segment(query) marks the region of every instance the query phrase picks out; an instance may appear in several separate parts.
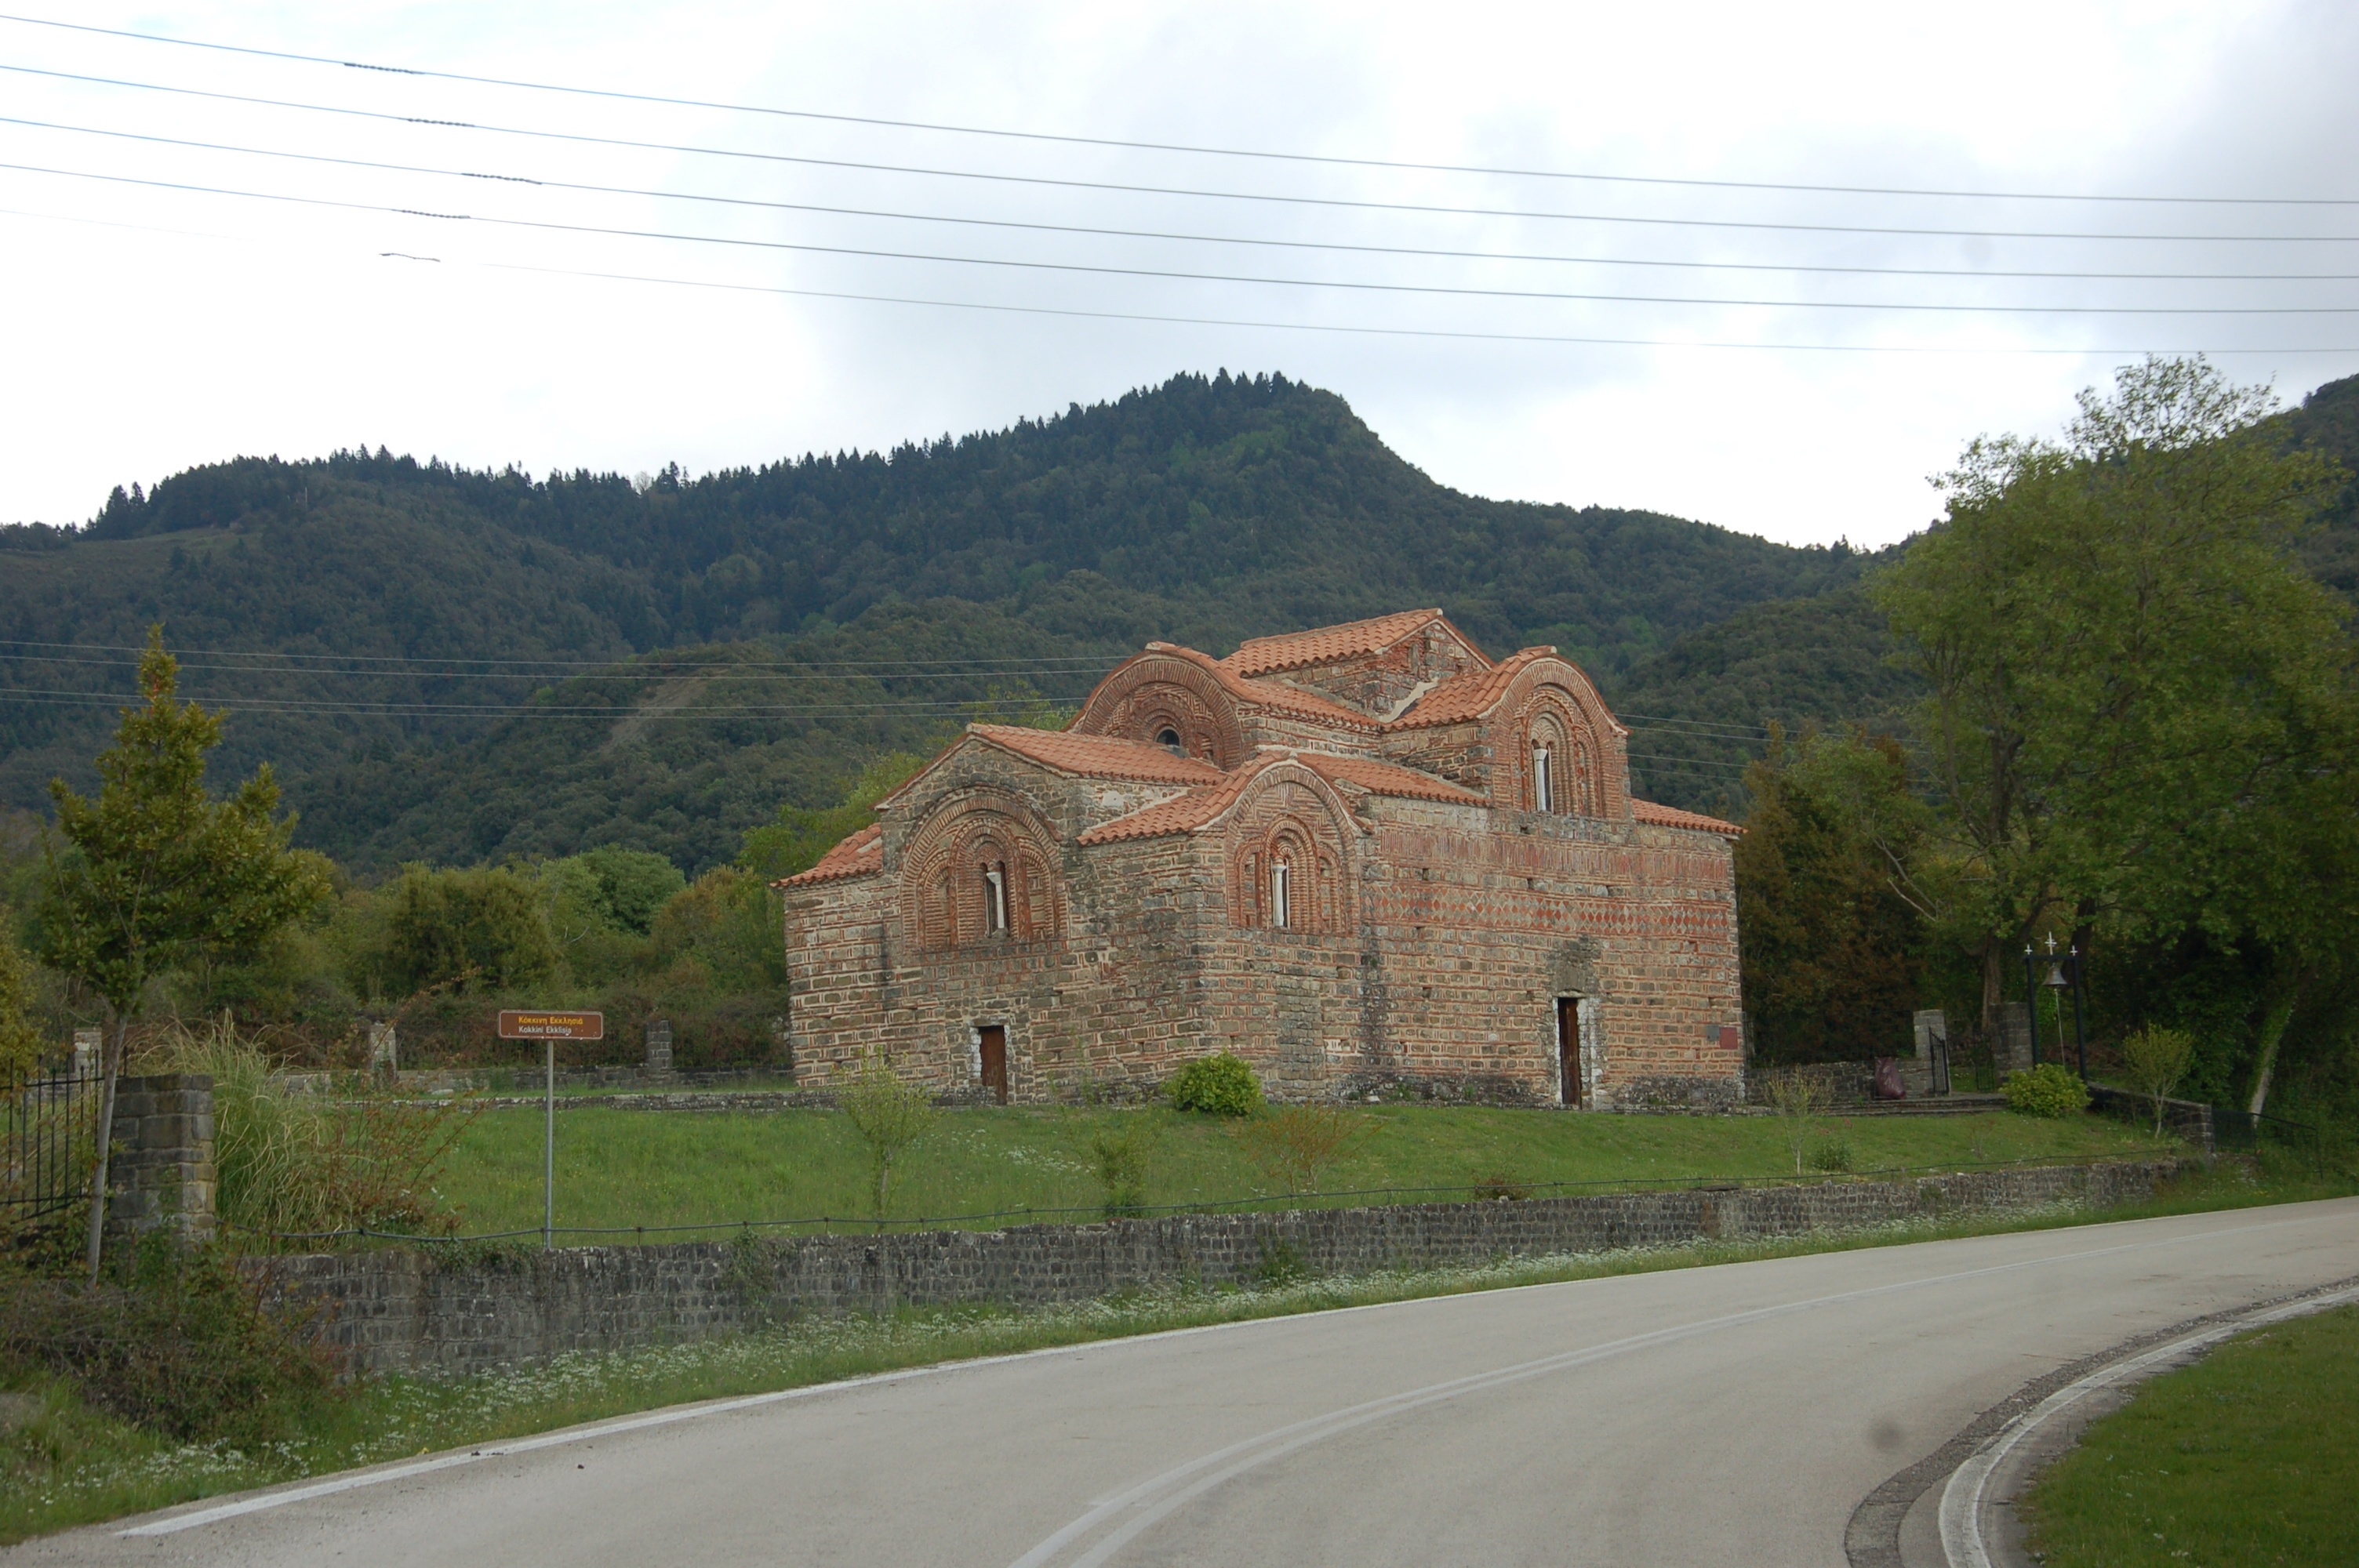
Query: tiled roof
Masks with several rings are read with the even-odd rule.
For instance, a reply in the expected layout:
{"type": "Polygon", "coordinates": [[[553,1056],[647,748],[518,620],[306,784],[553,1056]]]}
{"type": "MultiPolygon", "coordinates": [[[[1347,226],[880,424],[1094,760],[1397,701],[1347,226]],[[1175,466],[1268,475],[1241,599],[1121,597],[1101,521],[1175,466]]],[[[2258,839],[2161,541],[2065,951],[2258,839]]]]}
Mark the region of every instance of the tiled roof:
{"type": "Polygon", "coordinates": [[[1409,730],[1432,727],[1476,719],[1484,715],[1500,700],[1514,679],[1536,660],[1555,654],[1552,645],[1524,649],[1486,670],[1463,673],[1440,685],[1386,727],[1390,730],[1409,730]]]}
{"type": "Polygon", "coordinates": [[[1631,806],[1634,818],[1638,822],[1678,828],[1717,833],[1732,838],[1744,836],[1745,829],[1740,826],[1720,819],[1654,803],[1632,799],[1631,806]]]}
{"type": "Polygon", "coordinates": [[[1221,663],[1241,675],[1248,676],[1325,664],[1381,652],[1442,616],[1439,609],[1409,611],[1331,627],[1248,640],[1221,663]]]}
{"type": "Polygon", "coordinates": [[[1215,677],[1232,697],[1270,709],[1365,731],[1375,731],[1381,726],[1370,717],[1313,695],[1279,684],[1246,679],[1226,665],[1198,651],[1175,644],[1150,642],[1147,652],[1179,657],[1199,666],[1215,677]]]}
{"type": "Polygon", "coordinates": [[[811,868],[772,884],[783,888],[812,884],[869,874],[883,869],[882,824],[872,824],[853,833],[834,846],[811,868]]]}
{"type": "Polygon", "coordinates": [[[967,732],[990,743],[1061,773],[1080,776],[1200,786],[1220,781],[1222,770],[1201,760],[1178,755],[1161,746],[1120,738],[973,723],[967,732]]]}
{"type": "Polygon", "coordinates": [[[1488,805],[1485,797],[1444,780],[1416,770],[1370,760],[1305,752],[1298,753],[1298,759],[1332,783],[1354,785],[1375,795],[1437,801],[1462,805],[1488,805]]]}
{"type": "Polygon", "coordinates": [[[1077,842],[1086,845],[1161,837],[1191,831],[1211,822],[1234,804],[1254,777],[1283,754],[1265,752],[1226,775],[1218,784],[1192,791],[1084,831],[1077,842]]]}

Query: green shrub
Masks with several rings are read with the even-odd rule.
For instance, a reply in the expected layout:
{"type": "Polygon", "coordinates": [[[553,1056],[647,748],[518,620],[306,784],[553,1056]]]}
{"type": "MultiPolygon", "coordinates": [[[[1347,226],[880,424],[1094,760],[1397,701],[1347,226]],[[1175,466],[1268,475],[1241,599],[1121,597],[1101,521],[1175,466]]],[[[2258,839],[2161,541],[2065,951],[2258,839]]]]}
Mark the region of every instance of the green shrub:
{"type": "Polygon", "coordinates": [[[2047,1063],[2007,1077],[2003,1089],[2010,1109],[2024,1114],[2051,1118],[2069,1118],[2086,1110],[2091,1098],[2083,1082],[2070,1069],[2058,1063],[2047,1063]]]}
{"type": "Polygon", "coordinates": [[[0,1280],[0,1370],[17,1379],[34,1368],[71,1379],[91,1404],[170,1439],[250,1447],[291,1437],[306,1424],[306,1414],[340,1398],[333,1359],[308,1341],[302,1325],[280,1320],[259,1307],[255,1292],[221,1249],[179,1247],[159,1232],[142,1242],[125,1277],[92,1286],[77,1280],[17,1276],[0,1280]]]}
{"type": "Polygon", "coordinates": [[[1830,1133],[1821,1137],[1810,1148],[1808,1158],[1811,1168],[1823,1173],[1849,1173],[1854,1167],[1854,1152],[1847,1140],[1840,1134],[1830,1133]]]}
{"type": "Polygon", "coordinates": [[[1111,1125],[1095,1131],[1090,1144],[1095,1173],[1104,1195],[1104,1213],[1109,1219],[1141,1216],[1147,1207],[1148,1173],[1158,1130],[1146,1113],[1126,1113],[1111,1125]]]}
{"type": "Polygon", "coordinates": [[[1193,1060],[1181,1067],[1169,1081],[1167,1090],[1174,1106],[1180,1110],[1226,1116],[1248,1116],[1265,1105],[1265,1094],[1251,1066],[1237,1055],[1223,1052],[1193,1060]]]}

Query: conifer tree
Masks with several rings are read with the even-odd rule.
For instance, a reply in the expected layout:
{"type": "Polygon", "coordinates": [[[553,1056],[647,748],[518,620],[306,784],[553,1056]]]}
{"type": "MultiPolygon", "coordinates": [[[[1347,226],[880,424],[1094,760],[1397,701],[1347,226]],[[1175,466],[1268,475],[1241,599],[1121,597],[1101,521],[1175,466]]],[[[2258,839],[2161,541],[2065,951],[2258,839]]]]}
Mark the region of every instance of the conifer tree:
{"type": "MultiPolygon", "coordinates": [[[[221,741],[222,716],[176,700],[178,665],[153,627],[137,672],[145,706],[125,708],[114,743],[95,760],[103,784],[96,799],[84,798],[58,779],[50,784],[66,850],[49,859],[40,925],[41,958],[85,986],[106,1008],[100,1127],[109,1130],[128,1028],[151,979],[209,950],[245,952],[314,906],[329,891],[325,864],[318,856],[289,850],[292,818],[277,818],[278,790],[266,764],[226,800],[211,799],[203,784],[208,753],[221,741]]],[[[93,1280],[102,1259],[109,1142],[103,1134],[93,1175],[88,1257],[93,1280]]]]}

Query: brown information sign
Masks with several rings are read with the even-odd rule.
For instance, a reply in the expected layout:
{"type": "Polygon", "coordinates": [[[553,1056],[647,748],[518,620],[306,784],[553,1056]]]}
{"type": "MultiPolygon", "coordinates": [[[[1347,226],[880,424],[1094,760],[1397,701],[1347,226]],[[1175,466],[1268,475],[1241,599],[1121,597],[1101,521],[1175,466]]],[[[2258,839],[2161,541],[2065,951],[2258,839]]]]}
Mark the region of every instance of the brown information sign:
{"type": "Polygon", "coordinates": [[[592,1011],[504,1011],[498,1014],[498,1034],[503,1039],[602,1040],[603,1036],[603,1013],[592,1011]]]}

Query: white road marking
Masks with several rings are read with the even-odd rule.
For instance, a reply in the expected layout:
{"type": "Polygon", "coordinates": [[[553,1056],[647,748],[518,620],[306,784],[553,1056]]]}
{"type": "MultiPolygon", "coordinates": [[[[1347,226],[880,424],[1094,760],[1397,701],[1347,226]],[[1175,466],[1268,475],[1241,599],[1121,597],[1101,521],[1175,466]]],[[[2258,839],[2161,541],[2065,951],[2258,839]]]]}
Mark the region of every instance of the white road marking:
{"type": "Polygon", "coordinates": [[[2305,1315],[2359,1300],[2359,1286],[2266,1308],[2211,1325],[2096,1370],[2058,1390],[1993,1435],[1950,1476],[1938,1508],[1941,1547],[1951,1568],[1994,1568],[1982,1524],[1991,1476],[2009,1454],[2038,1429],[2092,1393],[2134,1377],[2160,1363],[2256,1328],[2305,1315]]]}
{"type": "MultiPolygon", "coordinates": [[[[1070,1546],[1128,1510],[1138,1509],[1088,1552],[1073,1560],[1071,1568],[1102,1568],[1118,1550],[1185,1503],[1245,1472],[1312,1444],[1395,1413],[1649,1347],[1821,1307],[2056,1263],[2099,1258],[2206,1238],[2217,1232],[2208,1231],[1977,1268],[1759,1308],[1629,1337],[1412,1390],[1275,1428],[1197,1457],[1104,1498],[1016,1559],[1010,1568],[1044,1568],[1070,1546]],[[1183,1487],[1193,1476],[1230,1459],[1236,1462],[1183,1487]]],[[[2245,1228],[2261,1229],[2311,1222],[2305,1218],[2271,1221],[2245,1228]]]]}

